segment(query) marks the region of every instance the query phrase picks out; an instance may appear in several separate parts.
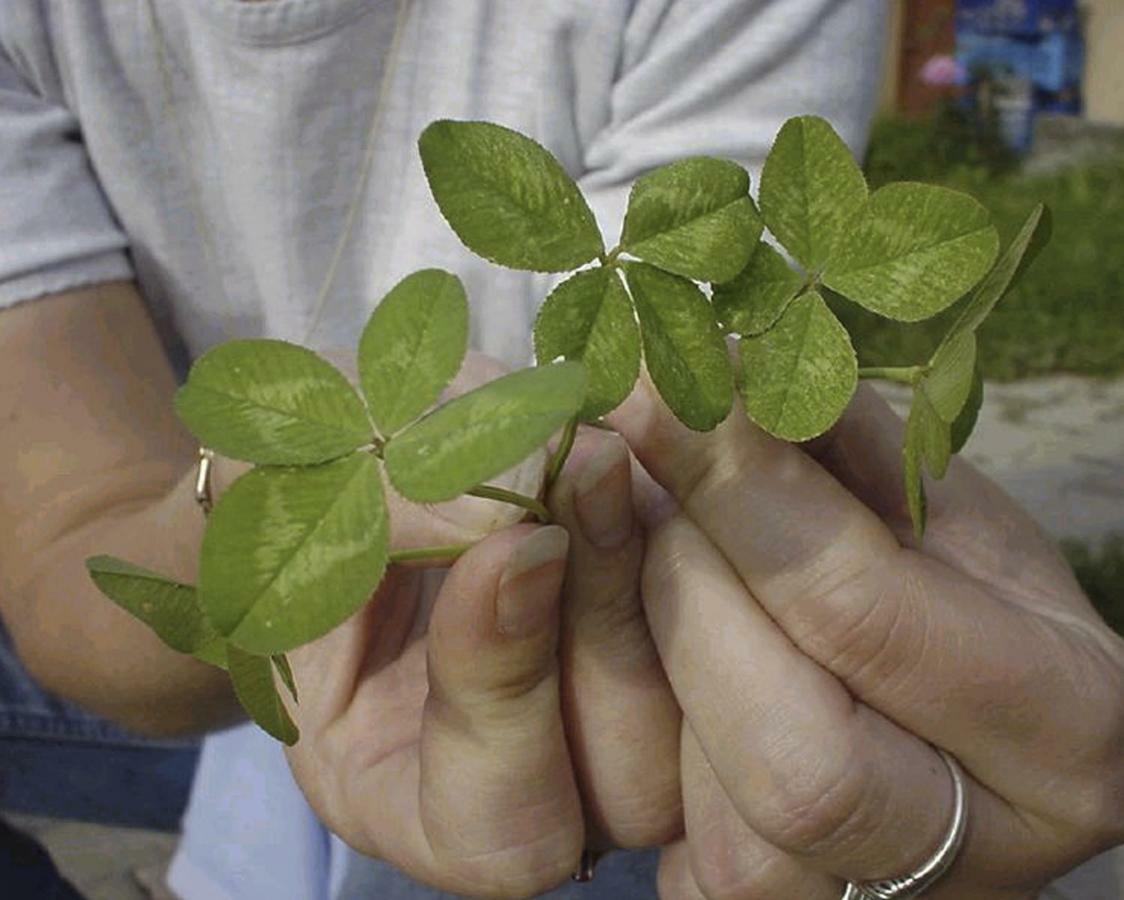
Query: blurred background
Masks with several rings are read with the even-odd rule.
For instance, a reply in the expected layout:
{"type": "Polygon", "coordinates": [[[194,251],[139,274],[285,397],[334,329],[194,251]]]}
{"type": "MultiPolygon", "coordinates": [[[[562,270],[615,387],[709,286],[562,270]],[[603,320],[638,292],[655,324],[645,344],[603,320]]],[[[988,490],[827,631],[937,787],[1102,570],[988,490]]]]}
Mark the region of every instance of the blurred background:
{"type": "MultiPolygon", "coordinates": [[[[1036,202],[1046,201],[1054,215],[1053,239],[1019,285],[981,330],[980,360],[987,384],[984,420],[964,453],[1013,493],[1064,546],[1087,590],[1118,630],[1124,631],[1124,0],[893,0],[881,108],[864,164],[872,188],[890,181],[913,179],[937,182],[972,193],[992,211],[1004,241],[1011,236],[1036,202]]],[[[864,365],[908,364],[925,360],[958,308],[921,325],[899,326],[847,305],[839,309],[856,339],[864,365]]]]}

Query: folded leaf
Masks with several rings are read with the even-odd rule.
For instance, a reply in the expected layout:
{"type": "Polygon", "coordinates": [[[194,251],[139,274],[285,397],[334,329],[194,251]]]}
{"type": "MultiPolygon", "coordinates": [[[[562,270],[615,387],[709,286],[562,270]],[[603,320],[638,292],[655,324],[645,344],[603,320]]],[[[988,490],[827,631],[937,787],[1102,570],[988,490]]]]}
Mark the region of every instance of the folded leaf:
{"type": "Polygon", "coordinates": [[[950,432],[950,448],[952,453],[959,453],[967,443],[976,424],[983,400],[983,380],[978,366],[974,373],[968,398],[962,408],[956,419],[952,422],[950,432]]]}
{"type": "Polygon", "coordinates": [[[915,534],[920,541],[925,529],[926,505],[922,476],[923,469],[927,469],[934,478],[941,479],[947,470],[952,451],[950,426],[941,417],[923,387],[919,385],[915,390],[906,427],[903,455],[906,498],[913,522],[915,534]]]}
{"type": "Polygon", "coordinates": [[[843,231],[832,253],[822,280],[825,285],[871,311],[899,321],[916,321],[933,316],[963,295],[983,277],[996,258],[999,239],[986,210],[970,196],[941,187],[911,183],[888,184],[871,195],[862,213],[843,231]]]}
{"type": "Polygon", "coordinates": [[[749,175],[742,167],[730,161],[705,157],[696,157],[678,161],[662,167],[638,179],[632,188],[621,239],[622,248],[633,256],[664,270],[700,281],[725,281],[734,277],[745,265],[763,228],[749,195],[749,175]]]}
{"type": "Polygon", "coordinates": [[[973,332],[978,328],[1015,283],[1022,273],[1034,260],[1039,252],[1049,241],[1053,221],[1049,209],[1040,203],[1032,212],[1016,236],[984,279],[978,286],[948,333],[942,345],[967,332],[973,332]]]}
{"type": "Polygon", "coordinates": [[[647,368],[653,382],[664,401],[680,421],[696,431],[710,431],[725,419],[732,405],[733,374],[724,339],[716,323],[710,306],[702,292],[691,281],[642,263],[628,263],[625,268],[628,284],[639,319],[647,368]]]}
{"type": "Polygon", "coordinates": [[[745,408],[752,419],[769,433],[790,441],[803,441],[822,434],[836,422],[846,408],[857,386],[857,360],[847,333],[818,293],[808,292],[793,301],[774,327],[759,336],[741,339],[739,346],[743,375],[745,408]]]}
{"type": "Polygon", "coordinates": [[[312,465],[339,458],[372,441],[372,429],[360,398],[340,372],[310,350],[282,341],[258,339],[230,341],[207,352],[193,366],[185,385],[175,394],[176,412],[202,444],[229,458],[267,465],[312,465]]]}
{"type": "Polygon", "coordinates": [[[323,635],[358,610],[369,598],[381,580],[387,558],[388,521],[378,465],[369,454],[356,454],[339,461],[306,469],[258,468],[241,477],[221,496],[208,521],[201,552],[199,593],[202,606],[217,630],[244,650],[267,655],[283,653],[323,635]]]}
{"type": "Polygon", "coordinates": [[[101,592],[119,606],[149,626],[164,643],[178,652],[194,655],[212,664],[225,663],[225,657],[215,647],[222,639],[206,618],[199,603],[195,588],[169,579],[143,568],[110,556],[96,556],[87,560],[86,565],[92,579],[101,592]]]}
{"type": "Polygon", "coordinates": [[[850,150],[826,120],[812,115],[788,120],[779,132],[762,171],[759,198],[765,223],[780,242],[809,272],[818,272],[826,264],[839,237],[861,208],[867,197],[866,181],[850,150]]]}
{"type": "Polygon", "coordinates": [[[469,314],[464,288],[457,277],[441,270],[430,269],[413,273],[405,278],[388,293],[372,314],[360,339],[358,362],[360,380],[373,420],[383,436],[392,434],[411,422],[437,402],[441,393],[459,371],[467,349],[469,314]]]}
{"type": "Polygon", "coordinates": [[[580,413],[583,419],[595,419],[616,408],[630,393],[639,373],[640,353],[640,337],[629,298],[616,271],[600,267],[576,273],[556,287],[543,303],[534,330],[536,354],[540,366],[560,358],[583,363],[588,378],[585,401],[580,413]]]}
{"type": "Polygon", "coordinates": [[[272,662],[277,672],[278,676],[288,691],[294,702],[298,702],[299,698],[294,676],[288,659],[285,654],[276,654],[271,657],[272,662]]]}
{"type": "Polygon", "coordinates": [[[595,218],[576,184],[550,153],[530,138],[493,123],[444,121],[431,123],[420,136],[419,147],[423,165],[432,193],[442,213],[463,243],[476,254],[506,267],[544,272],[562,272],[574,269],[602,254],[605,249],[595,218]]]}
{"type": "Polygon", "coordinates": [[[940,418],[949,425],[956,420],[968,399],[972,386],[976,363],[977,347],[975,335],[971,332],[964,332],[951,341],[942,344],[932,358],[928,372],[920,384],[940,418]]]}
{"type": "Polygon", "coordinates": [[[274,684],[270,657],[246,652],[234,645],[227,645],[228,670],[235,693],[243,708],[255,723],[274,738],[291,747],[299,738],[299,732],[284,706],[274,684]]]}
{"type": "Polygon", "coordinates": [[[420,503],[434,503],[452,499],[510,469],[542,445],[583,406],[586,378],[582,365],[574,362],[562,362],[512,373],[447,403],[388,441],[384,453],[387,472],[396,489],[407,498],[420,503]]]}
{"type": "Polygon", "coordinates": [[[731,281],[713,286],[712,302],[719,321],[727,331],[745,336],[761,334],[773,326],[805,283],[800,275],[792,269],[781,255],[768,244],[760,242],[745,269],[731,281]]]}

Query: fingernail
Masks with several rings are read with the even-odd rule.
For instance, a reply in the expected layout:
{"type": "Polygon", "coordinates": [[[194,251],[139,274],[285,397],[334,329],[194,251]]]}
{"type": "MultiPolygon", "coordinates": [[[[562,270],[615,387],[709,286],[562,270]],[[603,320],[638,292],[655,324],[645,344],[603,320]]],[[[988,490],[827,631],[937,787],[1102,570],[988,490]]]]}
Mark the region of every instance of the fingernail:
{"type": "Polygon", "coordinates": [[[549,626],[557,611],[557,600],[565,570],[564,561],[569,547],[569,534],[560,526],[551,525],[538,528],[517,545],[500,580],[496,605],[496,626],[499,633],[509,637],[519,637],[531,635],[549,626]]]}
{"type": "Polygon", "coordinates": [[[608,441],[585,463],[576,476],[574,502],[576,515],[583,535],[593,545],[602,549],[614,549],[620,546],[633,534],[633,512],[631,498],[631,477],[628,466],[628,452],[622,440],[614,439],[608,441]]]}

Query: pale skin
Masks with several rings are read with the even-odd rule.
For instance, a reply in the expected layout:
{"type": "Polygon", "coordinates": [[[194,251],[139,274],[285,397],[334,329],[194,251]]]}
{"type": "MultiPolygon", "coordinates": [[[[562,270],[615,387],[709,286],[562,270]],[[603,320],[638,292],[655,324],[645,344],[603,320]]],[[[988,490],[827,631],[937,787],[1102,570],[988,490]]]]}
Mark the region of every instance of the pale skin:
{"type": "MultiPolygon", "coordinates": [[[[707,436],[688,433],[643,389],[612,419],[622,436],[585,434],[550,501],[562,528],[519,525],[488,537],[454,565],[430,609],[416,590],[420,572],[397,569],[367,608],[335,632],[291,655],[303,701],[293,711],[304,733],[289,760],[313,807],[346,841],[440,887],[473,895],[525,897],[567,878],[582,847],[664,844],[659,893],[670,898],[840,897],[844,878],[886,877],[915,867],[944,830],[952,799],[948,777],[931,743],[955,753],[968,777],[972,826],[959,862],[931,897],[1027,898],[1062,871],[1124,838],[1124,644],[1097,618],[1047,539],[996,488],[963,463],[931,491],[931,525],[922,549],[913,548],[896,475],[900,422],[874,398],[862,394],[836,432],[809,452],[767,438],[738,413],[707,436]],[[659,484],[632,478],[629,450],[659,484]]],[[[189,579],[202,521],[189,496],[194,446],[171,414],[172,378],[132,285],[116,285],[30,303],[0,315],[0,457],[17,460],[17,477],[0,481],[0,603],[7,623],[32,670],[51,687],[145,731],[180,732],[230,721],[234,707],[220,677],[168,650],[89,587],[81,559],[108,551],[189,579]]],[[[447,538],[448,525],[418,516],[398,526],[395,539],[447,538]]]]}

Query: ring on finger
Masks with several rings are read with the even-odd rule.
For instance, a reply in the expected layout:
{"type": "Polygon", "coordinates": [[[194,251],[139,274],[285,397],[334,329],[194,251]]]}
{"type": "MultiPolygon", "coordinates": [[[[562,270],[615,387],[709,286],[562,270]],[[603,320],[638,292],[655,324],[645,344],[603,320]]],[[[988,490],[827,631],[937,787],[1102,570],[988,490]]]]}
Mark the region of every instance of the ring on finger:
{"type": "Polygon", "coordinates": [[[911,873],[900,877],[861,883],[849,882],[841,900],[910,900],[919,896],[935,884],[952,865],[963,843],[967,823],[966,796],[963,773],[959,765],[953,757],[942,749],[936,748],[948,769],[953,783],[954,797],[953,813],[946,833],[937,849],[928,860],[911,873]]]}

